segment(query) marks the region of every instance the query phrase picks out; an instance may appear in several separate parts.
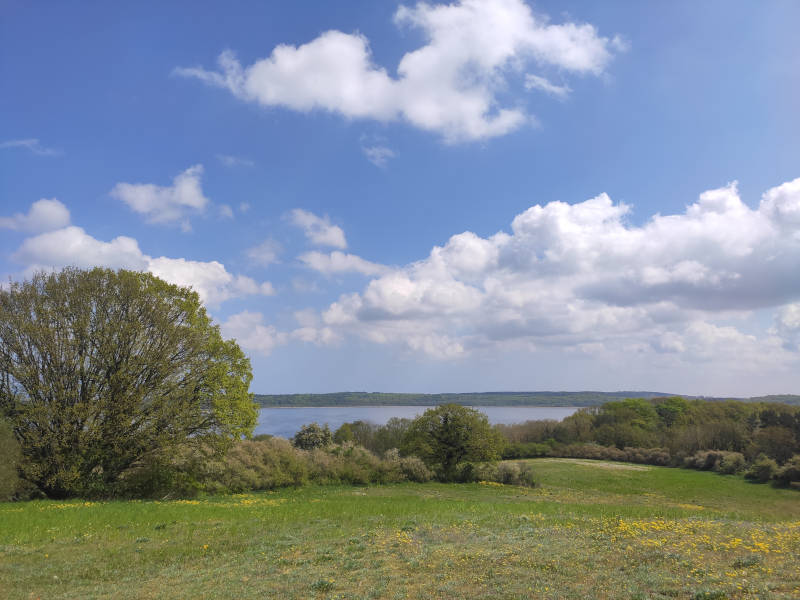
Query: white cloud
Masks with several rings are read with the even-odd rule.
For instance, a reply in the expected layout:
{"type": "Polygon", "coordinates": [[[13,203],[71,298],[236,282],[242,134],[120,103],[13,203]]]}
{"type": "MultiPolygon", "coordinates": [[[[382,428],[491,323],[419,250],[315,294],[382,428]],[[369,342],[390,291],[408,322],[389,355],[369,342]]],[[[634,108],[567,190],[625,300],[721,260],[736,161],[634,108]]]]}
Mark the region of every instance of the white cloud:
{"type": "Polygon", "coordinates": [[[568,86],[561,86],[554,84],[544,77],[533,74],[527,74],[525,78],[525,88],[529,90],[536,89],[560,98],[566,98],[571,91],[568,86]]]}
{"type": "Polygon", "coordinates": [[[301,262],[310,268],[326,275],[341,273],[354,272],[369,276],[379,275],[388,272],[389,268],[383,265],[368,261],[356,255],[335,251],[327,254],[316,251],[312,251],[303,254],[298,257],[301,262]]]}
{"type": "Polygon", "coordinates": [[[222,263],[215,261],[205,262],[188,260],[183,258],[151,257],[141,251],[137,241],[131,237],[120,236],[106,243],[89,236],[81,227],[71,226],[26,239],[12,257],[17,262],[26,266],[26,273],[70,266],[89,268],[97,266],[118,269],[122,268],[149,272],[174,284],[193,287],[203,302],[211,306],[216,306],[228,299],[250,295],[271,295],[275,293],[270,282],[259,283],[248,277],[231,274],[222,263]]]}
{"type": "Polygon", "coordinates": [[[17,262],[26,266],[28,273],[39,270],[72,266],[83,268],[98,266],[117,269],[124,268],[139,270],[147,270],[149,257],[142,253],[135,239],[121,235],[106,243],[89,236],[81,227],[71,226],[26,239],[12,257],[17,262]]]}
{"type": "Polygon", "coordinates": [[[795,351],[800,350],[800,301],[782,306],[775,316],[775,325],[771,332],[779,337],[782,341],[784,348],[795,351]]]}
{"type": "Polygon", "coordinates": [[[219,71],[210,71],[199,67],[175,69],[176,74],[199,79],[209,85],[225,88],[241,99],[267,106],[280,106],[299,111],[326,110],[346,117],[389,121],[402,119],[421,129],[438,133],[450,142],[483,139],[508,133],[531,119],[518,99],[504,106],[499,99],[500,92],[506,93],[527,67],[596,75],[603,73],[614,52],[622,47],[618,40],[599,36],[593,25],[576,23],[552,24],[544,17],[536,16],[523,0],[464,0],[450,4],[401,6],[394,15],[395,25],[419,30],[427,44],[405,54],[396,67],[397,78],[373,62],[368,40],[362,34],[328,31],[302,46],[276,45],[270,56],[244,68],[230,51],[223,52],[218,59],[219,71]]]}
{"type": "Polygon", "coordinates": [[[110,191],[111,196],[124,202],[134,211],[145,216],[148,222],[160,224],[179,224],[184,231],[190,230],[189,216],[204,213],[209,201],[202,193],[201,180],[203,172],[203,165],[194,165],[175,177],[171,186],[160,186],[152,184],[139,184],[119,183],[110,191]]]}
{"type": "Polygon", "coordinates": [[[362,150],[368,160],[374,165],[380,168],[384,168],[387,164],[388,160],[394,157],[396,155],[389,147],[378,145],[372,146],[362,146],[362,150]]]}
{"type": "Polygon", "coordinates": [[[70,212],[64,204],[55,199],[41,199],[32,204],[27,214],[18,213],[10,217],[0,217],[0,228],[38,233],[65,227],[70,223],[70,212]]]}
{"type": "Polygon", "coordinates": [[[234,338],[243,349],[265,355],[269,355],[275,347],[285,344],[289,340],[289,336],[284,332],[280,332],[274,327],[263,322],[263,315],[258,312],[243,311],[228,318],[221,326],[221,330],[225,338],[234,338]]]}
{"type": "Polygon", "coordinates": [[[218,205],[218,213],[220,218],[227,219],[233,219],[234,217],[233,209],[229,205],[225,204],[218,205]]]}
{"type": "Polygon", "coordinates": [[[204,302],[212,306],[216,306],[229,299],[250,295],[274,295],[275,291],[269,282],[259,284],[249,277],[228,273],[223,264],[216,261],[205,262],[161,257],[148,260],[147,270],[168,282],[183,286],[190,286],[196,291],[204,302]]]}
{"type": "Polygon", "coordinates": [[[308,211],[301,209],[294,209],[289,215],[289,219],[292,224],[302,229],[307,239],[316,245],[333,247],[343,249],[347,247],[345,235],[341,228],[331,223],[328,216],[320,217],[308,211]]]}
{"type": "Polygon", "coordinates": [[[250,203],[245,202],[241,202],[239,206],[239,210],[240,212],[245,213],[249,211],[251,207],[250,203]]]}
{"type": "Polygon", "coordinates": [[[62,154],[61,151],[43,146],[38,138],[29,138],[27,139],[11,140],[0,143],[0,149],[5,149],[22,148],[26,149],[34,154],[41,156],[58,156],[62,154]]]}
{"type": "Polygon", "coordinates": [[[256,264],[264,266],[278,262],[278,258],[282,250],[281,245],[276,241],[272,239],[267,239],[262,243],[247,250],[246,255],[256,264]]]}
{"type": "Polygon", "coordinates": [[[255,162],[249,159],[232,155],[216,154],[217,158],[220,162],[222,164],[227,167],[251,167],[255,166],[255,162]]]}
{"type": "MultiPolygon", "coordinates": [[[[613,202],[606,194],[572,205],[561,202],[533,206],[514,218],[509,231],[484,238],[468,231],[454,236],[424,259],[374,277],[360,293],[345,294],[323,311],[321,324],[340,335],[356,335],[377,343],[395,343],[442,358],[513,347],[541,349],[554,348],[625,353],[651,353],[663,360],[735,360],[736,352],[751,365],[780,364],[788,360],[787,348],[796,346],[800,324],[800,278],[796,277],[800,256],[800,222],[795,217],[795,207],[800,205],[800,183],[800,178],[767,191],[756,209],[741,201],[735,184],[705,192],[681,214],[655,216],[640,226],[629,224],[630,206],[613,202]],[[730,322],[747,318],[751,311],[781,307],[774,329],[756,335],[742,333],[730,322]]],[[[332,269],[333,261],[315,257],[325,268],[332,269]]]]}

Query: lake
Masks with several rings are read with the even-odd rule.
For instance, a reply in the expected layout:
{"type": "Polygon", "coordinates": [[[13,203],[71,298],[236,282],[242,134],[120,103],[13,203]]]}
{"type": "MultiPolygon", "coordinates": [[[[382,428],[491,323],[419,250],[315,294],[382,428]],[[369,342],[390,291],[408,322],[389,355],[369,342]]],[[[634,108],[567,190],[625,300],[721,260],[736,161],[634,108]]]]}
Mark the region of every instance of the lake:
{"type": "MultiPolygon", "coordinates": [[[[255,434],[268,434],[286,438],[290,438],[305,424],[316,422],[322,425],[327,423],[333,432],[344,423],[360,420],[382,425],[392,417],[413,418],[431,407],[421,406],[342,406],[340,407],[305,407],[261,408],[255,434]]],[[[491,406],[485,407],[472,407],[486,414],[491,424],[507,424],[520,423],[530,420],[543,420],[548,419],[561,420],[577,411],[579,407],[543,407],[537,406],[525,407],[491,406]]]]}

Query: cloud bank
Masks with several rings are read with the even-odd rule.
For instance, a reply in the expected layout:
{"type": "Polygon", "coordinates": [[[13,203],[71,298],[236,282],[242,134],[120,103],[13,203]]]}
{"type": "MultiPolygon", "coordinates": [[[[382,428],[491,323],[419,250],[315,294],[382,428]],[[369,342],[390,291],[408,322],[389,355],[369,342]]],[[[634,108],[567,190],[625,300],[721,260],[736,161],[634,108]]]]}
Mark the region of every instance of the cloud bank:
{"type": "MultiPolygon", "coordinates": [[[[545,16],[537,16],[523,0],[464,0],[450,4],[419,3],[412,7],[400,6],[394,16],[395,25],[417,30],[427,43],[405,54],[396,67],[396,77],[372,61],[369,41],[362,34],[331,30],[300,46],[277,45],[269,56],[245,67],[227,49],[219,56],[217,72],[198,67],[175,69],[176,74],[229,90],[235,97],[267,107],[278,106],[298,111],[324,110],[349,118],[370,119],[384,122],[402,120],[418,128],[441,135],[448,142],[478,140],[504,135],[530,121],[521,98],[504,103],[499,99],[530,69],[595,76],[603,73],[616,50],[623,48],[619,39],[600,36],[593,25],[573,23],[551,24],[545,16]]],[[[550,84],[541,74],[528,79],[530,89],[539,89],[564,96],[569,89],[550,84]]]]}
{"type": "MultiPolygon", "coordinates": [[[[557,350],[595,355],[649,353],[666,360],[703,361],[722,360],[746,368],[785,363],[798,357],[787,352],[798,349],[800,330],[800,178],[768,190],[754,209],[741,200],[735,183],[703,193],[679,215],[656,215],[640,226],[629,224],[630,206],[612,201],[606,194],[575,204],[556,202],[533,206],[514,218],[509,230],[485,238],[468,231],[455,235],[420,261],[379,273],[360,292],[345,294],[320,313],[318,328],[334,332],[330,339],[351,335],[381,344],[396,344],[443,359],[497,349],[557,350]],[[777,310],[773,327],[756,334],[736,328],[735,322],[763,308],[777,310]]],[[[333,258],[314,257],[330,271],[333,258]]]]}

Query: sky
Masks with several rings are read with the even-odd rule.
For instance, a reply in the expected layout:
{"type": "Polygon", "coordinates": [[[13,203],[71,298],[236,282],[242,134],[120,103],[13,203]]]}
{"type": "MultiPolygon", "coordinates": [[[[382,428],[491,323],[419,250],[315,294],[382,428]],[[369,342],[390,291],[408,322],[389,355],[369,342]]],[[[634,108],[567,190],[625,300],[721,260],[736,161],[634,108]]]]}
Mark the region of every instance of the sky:
{"type": "Polygon", "coordinates": [[[450,4],[360,0],[345,2],[42,2],[0,1],[0,281],[23,280],[35,272],[71,266],[142,270],[196,290],[226,338],[235,338],[252,360],[255,393],[306,393],[344,391],[431,392],[558,390],[647,390],[718,397],[800,392],[800,4],[791,0],[694,2],[457,0],[450,4]]]}

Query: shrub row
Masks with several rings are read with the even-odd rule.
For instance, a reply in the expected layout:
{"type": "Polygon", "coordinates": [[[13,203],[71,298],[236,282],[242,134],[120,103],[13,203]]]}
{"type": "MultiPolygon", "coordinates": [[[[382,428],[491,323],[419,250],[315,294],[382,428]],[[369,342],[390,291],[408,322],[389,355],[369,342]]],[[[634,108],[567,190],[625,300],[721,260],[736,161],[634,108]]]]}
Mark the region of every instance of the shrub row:
{"type": "Polygon", "coordinates": [[[592,443],[585,443],[551,447],[547,455],[557,457],[619,461],[660,466],[679,466],[692,469],[714,471],[725,475],[743,474],[746,479],[760,483],[772,482],[774,486],[800,488],[800,454],[793,456],[781,466],[773,459],[762,454],[749,464],[743,453],[717,450],[700,450],[689,456],[672,456],[667,448],[635,448],[627,447],[621,450],[613,446],[603,446],[592,443]]]}
{"type": "Polygon", "coordinates": [[[126,474],[119,492],[123,496],[144,497],[182,497],[205,493],[238,493],[300,486],[311,483],[320,484],[362,484],[410,481],[423,482],[431,480],[433,475],[421,460],[415,457],[400,457],[396,452],[388,452],[381,458],[362,448],[351,444],[334,445],[326,449],[303,450],[295,447],[284,438],[272,438],[238,442],[222,457],[198,450],[188,451],[167,460],[162,456],[148,460],[126,474]]]}
{"type": "Polygon", "coordinates": [[[629,462],[662,466],[668,466],[671,462],[669,450],[662,448],[636,448],[628,447],[621,449],[611,446],[603,446],[592,443],[572,444],[553,448],[548,455],[569,458],[582,458],[629,462]]]}

